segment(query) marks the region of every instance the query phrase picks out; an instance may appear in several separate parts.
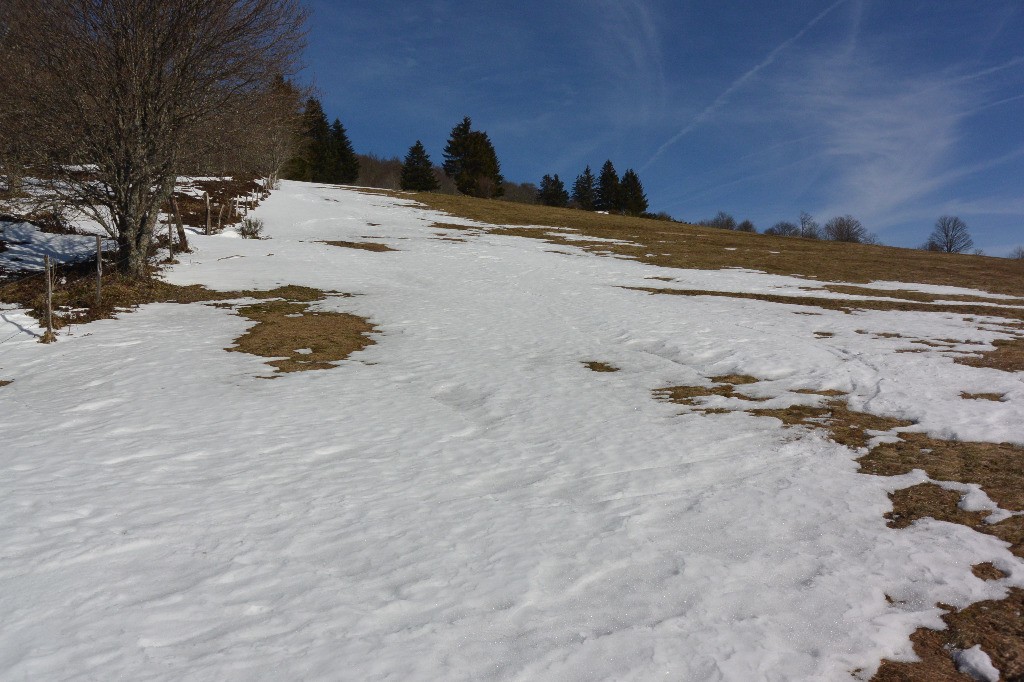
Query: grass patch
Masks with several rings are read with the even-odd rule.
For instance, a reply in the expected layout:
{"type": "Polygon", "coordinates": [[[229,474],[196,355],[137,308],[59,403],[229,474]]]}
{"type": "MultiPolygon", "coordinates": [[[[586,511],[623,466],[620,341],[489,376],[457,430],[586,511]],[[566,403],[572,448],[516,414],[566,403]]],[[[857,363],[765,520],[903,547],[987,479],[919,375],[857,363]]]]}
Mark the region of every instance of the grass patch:
{"type": "MultiPolygon", "coordinates": [[[[170,284],[155,277],[141,280],[122,276],[118,272],[106,269],[103,276],[102,299],[98,306],[95,300],[95,258],[90,262],[58,266],[56,273],[52,298],[54,307],[53,324],[58,329],[74,324],[84,324],[95,320],[113,318],[115,314],[144,304],[161,302],[188,303],[219,301],[243,298],[269,299],[276,298],[292,301],[314,301],[323,299],[326,293],[313,288],[289,285],[269,290],[215,291],[199,285],[181,286],[170,284]]],[[[13,304],[26,308],[29,315],[40,321],[45,317],[45,277],[40,273],[33,273],[16,280],[0,285],[0,302],[13,304]]]]}
{"type": "Polygon", "coordinates": [[[1005,305],[1024,305],[1024,298],[1009,299],[957,294],[932,294],[910,290],[901,289],[895,290],[886,290],[848,285],[826,285],[825,289],[831,292],[859,296],[897,298],[920,302],[953,301],[972,303],[976,302],[995,303],[1005,305]]]}
{"type": "Polygon", "coordinates": [[[1005,394],[997,393],[975,393],[961,392],[960,395],[961,399],[976,400],[1001,401],[1005,394]]]}
{"type": "Polygon", "coordinates": [[[390,247],[385,244],[373,242],[356,242],[336,240],[332,241],[325,241],[319,242],[332,246],[362,250],[374,252],[385,252],[397,250],[390,247]]]}
{"type": "Polygon", "coordinates": [[[1017,372],[1024,371],[1024,338],[993,340],[994,350],[984,351],[979,354],[956,358],[955,362],[969,366],[990,368],[1008,372],[1017,372]]]}
{"type": "Polygon", "coordinates": [[[10,380],[0,380],[0,387],[3,387],[9,385],[14,382],[10,380]]]}
{"type": "MultiPolygon", "coordinates": [[[[674,386],[653,390],[656,399],[689,406],[702,407],[704,398],[718,396],[754,402],[760,402],[768,400],[767,398],[754,398],[735,391],[735,386],[755,383],[759,381],[756,377],[745,375],[723,375],[709,378],[715,383],[711,386],[674,386]]],[[[729,411],[722,408],[701,408],[701,412],[715,414],[729,411]]]]}
{"type": "Polygon", "coordinates": [[[430,193],[377,192],[404,199],[412,199],[431,208],[456,216],[493,225],[539,225],[572,229],[583,235],[632,242],[628,244],[574,242],[540,230],[495,230],[593,251],[605,251],[664,267],[707,269],[741,267],[781,275],[795,275],[823,280],[866,283],[877,280],[899,281],[963,287],[1024,298],[1024,261],[960,254],[948,254],[901,248],[829,242],[744,233],[660,220],[600,214],[585,211],[430,193]]]}
{"type": "Polygon", "coordinates": [[[809,306],[849,313],[858,310],[872,310],[910,312],[940,312],[967,315],[1003,317],[1016,320],[1024,320],[1024,308],[1013,308],[994,306],[982,306],[967,304],[932,304],[907,301],[833,299],[816,296],[795,296],[739,292],[638,287],[623,287],[632,290],[646,292],[652,294],[662,294],[686,296],[712,296],[745,299],[802,306],[809,306]]]}
{"type": "Polygon", "coordinates": [[[942,616],[947,628],[941,631],[921,628],[911,636],[915,652],[922,660],[911,663],[884,661],[876,675],[872,678],[873,682],[949,681],[970,682],[971,677],[958,672],[951,655],[952,650],[963,650],[979,645],[1001,672],[1001,680],[1024,680],[1024,614],[1024,589],[1011,588],[1006,599],[982,601],[958,611],[952,611],[942,616]]]}
{"type": "Polygon", "coordinates": [[[604,362],[593,361],[582,362],[590,371],[608,373],[620,371],[619,368],[604,362]]]}
{"type": "Polygon", "coordinates": [[[996,567],[990,562],[983,562],[972,566],[972,573],[980,579],[987,581],[991,581],[1003,579],[1010,576],[996,567]]]}
{"type": "Polygon", "coordinates": [[[375,343],[369,334],[376,330],[365,318],[343,313],[309,310],[309,304],[289,301],[269,301],[265,303],[244,306],[238,309],[238,313],[258,323],[235,341],[236,346],[226,349],[275,359],[267,363],[281,372],[289,372],[330,369],[353,353],[375,343]]]}

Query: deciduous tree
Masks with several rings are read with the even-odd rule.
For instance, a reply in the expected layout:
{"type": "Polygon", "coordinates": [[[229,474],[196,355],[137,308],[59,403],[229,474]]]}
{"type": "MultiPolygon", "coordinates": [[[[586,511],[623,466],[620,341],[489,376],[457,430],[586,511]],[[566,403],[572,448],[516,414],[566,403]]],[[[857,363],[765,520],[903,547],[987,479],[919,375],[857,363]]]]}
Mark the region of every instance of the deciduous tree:
{"type": "MultiPolygon", "coordinates": [[[[176,176],[216,138],[210,130],[225,123],[224,113],[244,108],[254,115],[270,103],[276,80],[294,72],[303,45],[305,13],[294,0],[6,0],[0,6],[0,24],[5,28],[0,85],[0,149],[11,150],[11,139],[19,140],[19,163],[26,164],[56,192],[96,219],[117,240],[119,261],[129,276],[147,277],[147,257],[161,206],[172,194],[176,176]]],[[[240,143],[258,131],[233,123],[224,133],[240,143]]],[[[252,115],[247,120],[259,122],[265,117],[252,115]]]]}
{"type": "Polygon", "coordinates": [[[956,216],[944,215],[937,220],[933,231],[923,247],[928,250],[950,253],[960,253],[970,250],[973,246],[973,241],[969,233],[966,223],[960,218],[956,216]]]}
{"type": "Polygon", "coordinates": [[[857,243],[863,243],[870,240],[870,236],[859,220],[850,215],[835,217],[826,222],[823,228],[823,233],[826,239],[833,241],[857,243]]]}

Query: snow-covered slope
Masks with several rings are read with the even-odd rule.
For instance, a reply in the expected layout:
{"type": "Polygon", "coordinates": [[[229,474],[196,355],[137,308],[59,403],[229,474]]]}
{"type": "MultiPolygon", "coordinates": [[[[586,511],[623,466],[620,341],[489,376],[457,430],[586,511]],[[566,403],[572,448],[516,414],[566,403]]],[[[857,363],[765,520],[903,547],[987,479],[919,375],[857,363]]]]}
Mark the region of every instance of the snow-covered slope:
{"type": "Polygon", "coordinates": [[[767,407],[819,400],[791,389],[838,389],[850,393],[854,408],[912,420],[941,437],[1024,443],[1024,383],[1018,375],[955,364],[939,351],[893,354],[893,342],[857,330],[982,341],[1000,337],[944,313],[837,312],[729,298],[653,296],[623,287],[650,286],[650,276],[679,276],[706,289],[786,287],[788,279],[747,272],[673,271],[516,237],[448,230],[465,241],[440,240],[433,221],[467,223],[387,197],[288,182],[259,208],[269,240],[192,236],[196,252],[168,271],[169,280],[227,290],[297,284],[358,295],[326,298],[318,307],[366,316],[378,327],[377,343],[330,370],[283,375],[271,382],[264,358],[223,351],[252,323],[223,307],[162,304],[72,330],[51,346],[35,343],[29,318],[9,309],[0,318],[0,352],[0,402],[0,679],[575,680],[829,680],[871,675],[882,657],[909,657],[908,635],[921,624],[939,625],[938,601],[958,605],[1004,596],[1006,585],[1024,585],[1024,566],[996,538],[931,520],[897,532],[886,527],[887,491],[925,479],[915,474],[895,479],[857,474],[856,453],[807,429],[783,429],[778,420],[741,413],[697,415],[652,398],[652,390],[730,373],[756,375],[767,407]],[[974,578],[969,566],[991,560],[1012,576],[995,584],[974,578]],[[318,243],[369,237],[397,250],[377,253],[318,243]],[[1005,392],[1004,402],[963,401],[960,391],[1005,392]],[[593,373],[581,363],[594,360],[620,367],[616,373],[593,373]]]}

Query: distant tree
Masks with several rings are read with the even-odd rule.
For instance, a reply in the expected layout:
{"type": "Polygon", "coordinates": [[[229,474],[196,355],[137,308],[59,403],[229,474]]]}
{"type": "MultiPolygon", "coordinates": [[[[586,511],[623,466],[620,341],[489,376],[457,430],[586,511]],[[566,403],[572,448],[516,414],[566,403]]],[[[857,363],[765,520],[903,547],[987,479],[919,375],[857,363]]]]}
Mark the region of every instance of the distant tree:
{"type": "Polygon", "coordinates": [[[620,200],[621,210],[628,215],[639,216],[646,212],[648,208],[648,201],[641,182],[636,172],[632,169],[627,169],[622,178],[620,186],[620,200]]]}
{"type": "Polygon", "coordinates": [[[288,179],[310,182],[328,182],[331,174],[330,143],[331,129],[319,99],[309,96],[304,106],[299,127],[299,140],[294,157],[286,165],[282,175],[288,179]]]}
{"type": "Polygon", "coordinates": [[[469,117],[465,118],[453,128],[445,148],[443,168],[446,175],[454,180],[459,191],[464,194],[484,198],[500,197],[504,192],[503,184],[504,180],[500,172],[500,165],[492,143],[485,132],[472,130],[472,123],[469,117]]]}
{"type": "Polygon", "coordinates": [[[556,173],[554,176],[548,175],[543,176],[537,195],[537,202],[546,206],[561,207],[568,206],[569,196],[562,181],[556,173]]]}
{"type": "Polygon", "coordinates": [[[1009,257],[1011,259],[1020,260],[1024,261],[1024,246],[1017,246],[1010,252],[1009,257]]]}
{"type": "Polygon", "coordinates": [[[620,209],[621,200],[620,183],[618,175],[611,161],[607,160],[602,167],[598,179],[595,197],[595,210],[616,212],[620,209]]]}
{"type": "Polygon", "coordinates": [[[352,184],[359,178],[359,161],[354,151],[345,129],[340,121],[336,118],[330,128],[328,146],[329,171],[328,172],[329,182],[341,184],[352,184]]]}
{"type": "Polygon", "coordinates": [[[813,239],[821,239],[821,234],[820,227],[812,215],[802,210],[799,217],[799,236],[804,238],[813,239]]]}
{"type": "Polygon", "coordinates": [[[849,215],[832,218],[826,222],[823,228],[823,233],[826,239],[833,241],[856,243],[865,243],[869,238],[869,234],[860,221],[849,215]]]}
{"type": "Polygon", "coordinates": [[[765,230],[764,234],[769,235],[789,237],[796,237],[801,235],[801,230],[796,224],[786,221],[780,221],[765,230]]]}
{"type": "Polygon", "coordinates": [[[581,209],[590,211],[595,210],[596,202],[596,180],[588,164],[583,173],[578,175],[573,185],[572,194],[572,200],[575,205],[581,209]]]}
{"type": "Polygon", "coordinates": [[[957,216],[944,215],[937,220],[933,231],[925,244],[924,249],[949,253],[960,253],[970,250],[973,246],[973,241],[970,236],[965,222],[957,216]]]}
{"type": "Polygon", "coordinates": [[[735,229],[741,232],[756,233],[757,231],[755,226],[749,219],[745,219],[738,224],[735,229]]]}
{"type": "Polygon", "coordinates": [[[401,171],[400,189],[410,191],[436,191],[440,185],[434,175],[432,164],[428,155],[421,141],[417,140],[415,144],[410,148],[404,160],[401,171]]]}
{"type": "Polygon", "coordinates": [[[714,218],[701,220],[698,224],[702,226],[711,227],[721,229],[736,230],[737,224],[733,216],[723,211],[719,211],[714,218]]]}
{"type": "Polygon", "coordinates": [[[525,204],[537,204],[538,187],[532,182],[518,183],[507,182],[503,184],[504,193],[500,199],[510,202],[525,204]]]}

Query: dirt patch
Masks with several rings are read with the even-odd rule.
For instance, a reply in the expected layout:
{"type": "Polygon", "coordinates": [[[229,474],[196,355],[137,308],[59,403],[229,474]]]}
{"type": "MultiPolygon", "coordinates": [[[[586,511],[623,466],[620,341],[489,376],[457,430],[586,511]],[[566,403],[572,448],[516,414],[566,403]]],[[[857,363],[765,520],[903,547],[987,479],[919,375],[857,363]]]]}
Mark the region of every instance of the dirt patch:
{"type": "Polygon", "coordinates": [[[986,351],[979,354],[956,358],[954,362],[975,367],[986,367],[1008,372],[1017,372],[1024,371],[1024,339],[1018,338],[1009,340],[996,340],[992,342],[996,349],[990,351],[986,351]]]}
{"type": "Polygon", "coordinates": [[[994,306],[980,306],[968,304],[931,304],[906,301],[831,299],[818,296],[796,296],[739,292],[730,292],[706,290],[672,289],[641,287],[622,287],[627,289],[655,294],[661,294],[687,296],[708,296],[744,299],[792,305],[816,307],[848,313],[858,310],[875,310],[909,312],[938,312],[965,315],[981,315],[1007,318],[1016,320],[1024,319],[1024,308],[1013,308],[994,306]]]}
{"type": "Polygon", "coordinates": [[[997,393],[975,393],[961,392],[960,397],[969,400],[985,400],[998,402],[1001,401],[1005,394],[997,393]]]}
{"type": "Polygon", "coordinates": [[[374,242],[362,242],[340,241],[334,241],[325,241],[319,242],[332,246],[363,250],[375,252],[380,252],[397,251],[385,244],[374,242]]]}
{"type": "Polygon", "coordinates": [[[10,380],[0,380],[0,387],[3,387],[9,385],[14,382],[10,380]]]}
{"type": "Polygon", "coordinates": [[[238,313],[258,323],[235,341],[236,345],[226,350],[247,353],[275,359],[267,363],[281,372],[289,372],[330,369],[353,353],[375,343],[369,334],[376,330],[365,318],[343,313],[310,310],[310,304],[285,301],[270,301],[238,308],[238,313]]]}
{"type": "Polygon", "coordinates": [[[1024,679],[1024,599],[1024,589],[1010,588],[1007,598],[998,601],[990,600],[976,603],[964,609],[941,616],[947,627],[943,630],[918,629],[911,637],[915,653],[923,660],[913,663],[884,661],[877,674],[872,678],[874,682],[942,682],[947,680],[970,681],[971,677],[958,672],[951,655],[954,650],[965,650],[977,645],[990,657],[994,666],[1001,671],[1001,680],[1018,681],[1024,679]]]}
{"type": "Polygon", "coordinates": [[[614,366],[607,363],[596,361],[588,361],[583,363],[587,368],[595,372],[603,372],[608,373],[620,371],[620,368],[614,366]]]}

